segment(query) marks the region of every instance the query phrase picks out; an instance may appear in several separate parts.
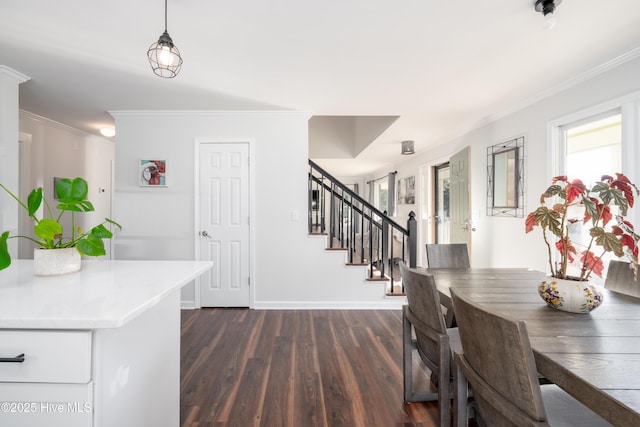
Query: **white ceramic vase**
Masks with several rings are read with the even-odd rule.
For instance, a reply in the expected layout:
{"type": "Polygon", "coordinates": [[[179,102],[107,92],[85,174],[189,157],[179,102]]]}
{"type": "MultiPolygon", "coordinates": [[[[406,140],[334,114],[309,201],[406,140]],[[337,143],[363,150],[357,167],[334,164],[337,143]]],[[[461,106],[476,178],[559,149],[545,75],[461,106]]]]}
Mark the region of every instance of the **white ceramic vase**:
{"type": "Polygon", "coordinates": [[[50,249],[38,248],[34,249],[34,275],[39,276],[53,276],[75,272],[80,270],[81,266],[81,255],[75,247],[70,248],[50,249]]]}
{"type": "Polygon", "coordinates": [[[588,313],[602,304],[603,300],[603,293],[599,287],[588,281],[581,281],[560,279],[549,277],[539,284],[538,291],[543,300],[550,306],[559,310],[574,313],[588,313]]]}

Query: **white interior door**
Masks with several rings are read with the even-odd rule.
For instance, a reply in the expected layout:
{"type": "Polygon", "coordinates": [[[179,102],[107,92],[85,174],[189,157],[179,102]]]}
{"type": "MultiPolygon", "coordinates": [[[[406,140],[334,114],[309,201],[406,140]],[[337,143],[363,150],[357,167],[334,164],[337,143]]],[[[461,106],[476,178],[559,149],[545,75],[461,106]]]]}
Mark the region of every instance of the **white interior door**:
{"type": "Polygon", "coordinates": [[[467,147],[450,158],[450,217],[451,221],[450,230],[450,243],[466,243],[469,249],[471,249],[471,233],[473,230],[471,219],[469,183],[469,162],[470,148],[467,147]]]}
{"type": "Polygon", "coordinates": [[[199,230],[200,252],[200,259],[213,261],[213,268],[201,277],[200,286],[200,305],[204,307],[248,307],[250,303],[249,280],[250,265],[249,192],[249,148],[247,143],[202,143],[199,149],[200,226],[199,230]]]}

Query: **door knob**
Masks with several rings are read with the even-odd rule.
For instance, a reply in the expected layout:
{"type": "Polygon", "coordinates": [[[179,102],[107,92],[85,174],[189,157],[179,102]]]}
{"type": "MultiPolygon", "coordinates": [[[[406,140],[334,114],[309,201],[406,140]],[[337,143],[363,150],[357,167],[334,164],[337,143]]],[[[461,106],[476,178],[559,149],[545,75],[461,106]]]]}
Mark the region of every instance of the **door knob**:
{"type": "Polygon", "coordinates": [[[474,232],[476,231],[476,227],[472,227],[472,221],[468,220],[466,220],[463,227],[462,228],[463,231],[468,232],[474,232]]]}
{"type": "Polygon", "coordinates": [[[204,237],[209,237],[210,239],[210,237],[207,231],[205,230],[204,230],[199,233],[199,234],[204,237]]]}

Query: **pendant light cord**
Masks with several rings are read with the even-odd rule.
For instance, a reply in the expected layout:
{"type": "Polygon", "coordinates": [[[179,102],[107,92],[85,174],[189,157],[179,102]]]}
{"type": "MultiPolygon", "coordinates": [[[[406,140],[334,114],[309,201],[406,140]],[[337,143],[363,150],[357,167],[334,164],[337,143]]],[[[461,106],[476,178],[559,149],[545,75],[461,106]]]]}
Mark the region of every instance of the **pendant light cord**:
{"type": "Polygon", "coordinates": [[[165,32],[167,32],[167,0],[165,0],[165,32]]]}

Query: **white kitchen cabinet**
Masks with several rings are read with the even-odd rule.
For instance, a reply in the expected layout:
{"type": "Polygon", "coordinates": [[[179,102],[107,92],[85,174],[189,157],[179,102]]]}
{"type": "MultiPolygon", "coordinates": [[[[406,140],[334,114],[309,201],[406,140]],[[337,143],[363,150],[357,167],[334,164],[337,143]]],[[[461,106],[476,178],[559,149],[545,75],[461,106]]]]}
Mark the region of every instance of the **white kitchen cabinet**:
{"type": "Polygon", "coordinates": [[[92,421],[93,387],[91,380],[91,331],[0,330],[0,356],[4,361],[0,362],[0,425],[20,427],[47,425],[84,426],[90,426],[92,421]]]}
{"type": "Polygon", "coordinates": [[[91,331],[0,330],[0,357],[9,359],[23,353],[23,362],[6,362],[0,363],[0,377],[3,382],[61,383],[89,383],[91,376],[91,331]]]}
{"type": "Polygon", "coordinates": [[[93,425],[93,384],[90,382],[85,384],[49,383],[0,383],[0,425],[15,427],[37,427],[42,426],[87,427],[93,425]]]}
{"type": "Polygon", "coordinates": [[[0,358],[10,359],[24,353],[24,361],[0,362],[0,426],[57,427],[91,426],[96,427],[179,427],[180,335],[180,288],[211,267],[209,262],[185,261],[84,261],[82,271],[63,276],[43,278],[33,276],[31,261],[15,261],[13,266],[0,272],[0,358]]]}

